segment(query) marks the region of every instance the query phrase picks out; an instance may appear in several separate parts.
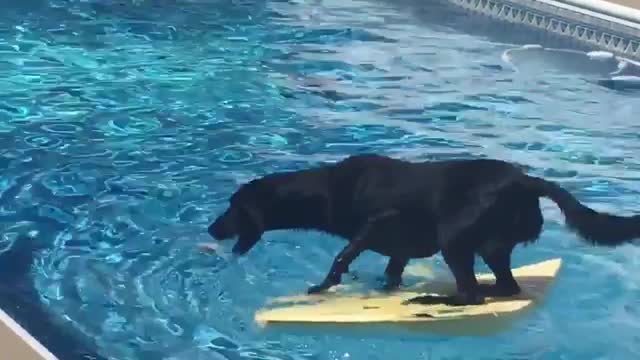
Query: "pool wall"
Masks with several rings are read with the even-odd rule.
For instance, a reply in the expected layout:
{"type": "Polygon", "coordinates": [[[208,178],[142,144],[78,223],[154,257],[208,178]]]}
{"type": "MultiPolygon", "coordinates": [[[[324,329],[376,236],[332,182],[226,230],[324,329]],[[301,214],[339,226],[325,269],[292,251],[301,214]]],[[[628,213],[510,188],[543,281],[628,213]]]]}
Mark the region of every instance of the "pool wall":
{"type": "MultiPolygon", "coordinates": [[[[445,0],[456,6],[461,7],[473,13],[517,25],[527,26],[566,37],[592,47],[611,52],[617,55],[634,60],[640,60],[640,0],[613,0],[628,6],[612,2],[599,0],[445,0]]],[[[46,314],[35,315],[41,321],[38,333],[49,331],[55,332],[43,342],[48,344],[51,351],[36,339],[40,334],[30,335],[28,331],[11,318],[5,311],[0,310],[0,359],[39,360],[58,360],[54,353],[66,360],[78,358],[79,350],[68,349],[73,355],[65,353],[63,343],[68,343],[68,339],[62,340],[63,332],[54,330],[57,325],[49,319],[45,319],[46,314]],[[54,352],[52,348],[61,348],[54,352]]],[[[93,352],[98,349],[86,349],[84,353],[93,353],[89,358],[98,359],[103,358],[93,352]]],[[[32,298],[27,301],[32,306],[40,301],[33,292],[32,298]]],[[[144,5],[145,0],[131,0],[136,4],[144,5]]],[[[79,345],[70,347],[80,348],[88,344],[71,342],[79,345]]],[[[36,331],[36,325],[31,322],[30,327],[32,331],[36,331]]],[[[11,295],[0,300],[11,301],[11,295]]],[[[35,252],[30,252],[30,256],[36,256],[35,252]]],[[[0,256],[7,260],[9,256],[0,256]]],[[[32,317],[34,311],[29,311],[32,317]]],[[[19,308],[21,304],[14,304],[19,308]]],[[[21,321],[26,321],[17,317],[21,321]]]]}

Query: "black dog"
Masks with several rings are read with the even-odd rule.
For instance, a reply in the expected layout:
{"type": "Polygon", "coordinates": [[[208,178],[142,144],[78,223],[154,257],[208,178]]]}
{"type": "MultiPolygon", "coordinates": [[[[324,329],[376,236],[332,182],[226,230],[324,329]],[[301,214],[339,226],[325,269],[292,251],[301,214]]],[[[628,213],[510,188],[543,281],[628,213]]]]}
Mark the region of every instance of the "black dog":
{"type": "Polygon", "coordinates": [[[238,255],[246,254],[267,230],[300,229],[321,231],[346,238],[349,242],[336,257],[324,281],[308,289],[308,293],[320,292],[340,283],[342,274],[349,271],[349,264],[365,249],[390,257],[385,273],[387,279],[385,289],[390,290],[398,287],[405,267],[410,259],[430,257],[440,251],[456,280],[457,294],[444,299],[425,296],[415,300],[423,303],[444,302],[451,305],[481,304],[486,296],[511,296],[519,293],[520,289],[511,272],[511,252],[518,243],[534,242],[542,232],[543,218],[539,204],[539,197],[548,197],[558,205],[565,217],[567,226],[595,245],[616,246],[640,236],[640,216],[623,217],[597,212],[583,205],[571,194],[553,182],[530,176],[514,165],[504,161],[484,159],[414,163],[377,155],[364,154],[350,157],[339,162],[307,170],[272,174],[245,184],[230,197],[230,207],[209,226],[208,233],[217,240],[239,238],[232,251],[238,255]],[[479,286],[474,273],[474,256],[479,254],[496,276],[496,285],[479,286]]]}

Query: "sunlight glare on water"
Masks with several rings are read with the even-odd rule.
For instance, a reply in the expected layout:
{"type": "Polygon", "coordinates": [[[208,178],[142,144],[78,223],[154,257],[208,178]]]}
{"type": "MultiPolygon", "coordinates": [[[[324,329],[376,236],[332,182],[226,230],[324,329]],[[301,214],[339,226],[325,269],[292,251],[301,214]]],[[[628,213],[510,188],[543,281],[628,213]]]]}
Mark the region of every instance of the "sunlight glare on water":
{"type": "MultiPolygon", "coordinates": [[[[500,36],[478,35],[446,7],[434,3],[428,10],[416,0],[192,1],[154,2],[32,0],[9,6],[0,16],[0,129],[4,171],[0,182],[1,250],[11,245],[18,234],[29,233],[50,245],[38,258],[34,281],[50,311],[97,340],[101,352],[119,360],[148,359],[395,359],[635,359],[640,355],[639,252],[636,246],[597,250],[581,243],[563,227],[558,208],[544,200],[545,232],[537,244],[515,251],[514,265],[560,256],[566,263],[546,303],[505,332],[489,338],[461,338],[424,335],[417,339],[398,336],[366,337],[327,333],[266,333],[253,324],[253,313],[271,297],[301,292],[323,277],[342,242],[322,235],[284,232],[272,233],[241,261],[197,252],[197,244],[209,240],[205,229],[239,183],[272,171],[302,168],[361,152],[377,152],[413,160],[485,156],[514,161],[531,167],[531,172],[560,182],[594,208],[628,214],[639,210],[640,145],[637,92],[612,86],[632,72],[609,76],[619,68],[608,56],[524,47],[532,41],[506,40],[504,28],[500,36]]],[[[381,275],[386,259],[367,253],[356,261],[355,270],[370,278],[381,275]]],[[[433,266],[444,268],[437,257],[433,266]]]]}

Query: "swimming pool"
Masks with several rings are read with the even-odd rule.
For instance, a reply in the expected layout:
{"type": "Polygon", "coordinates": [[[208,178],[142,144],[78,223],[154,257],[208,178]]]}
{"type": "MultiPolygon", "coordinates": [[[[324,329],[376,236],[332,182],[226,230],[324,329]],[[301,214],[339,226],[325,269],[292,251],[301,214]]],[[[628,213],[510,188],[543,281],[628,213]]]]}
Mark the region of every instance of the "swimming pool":
{"type": "MultiPolygon", "coordinates": [[[[210,240],[204,229],[225,203],[225,197],[241,182],[270,171],[300,168],[359,152],[374,151],[413,160],[490,156],[530,165],[532,172],[558,181],[594,208],[627,213],[639,210],[640,126],[635,122],[640,101],[635,91],[614,86],[608,74],[617,68],[608,60],[580,53],[521,46],[530,42],[553,48],[569,46],[552,38],[536,38],[531,33],[460,16],[458,12],[436,4],[419,6],[410,1],[203,1],[130,4],[120,1],[32,1],[18,3],[0,15],[0,135],[4,170],[0,187],[2,249],[12,249],[29,241],[38,244],[32,276],[19,276],[17,286],[34,286],[47,310],[69,329],[93,341],[101,354],[116,359],[392,359],[520,359],[637,358],[640,351],[640,313],[636,307],[640,292],[640,251],[631,245],[616,249],[592,249],[565,230],[560,213],[545,200],[545,231],[537,245],[517,249],[514,262],[518,265],[557,256],[566,260],[563,271],[546,304],[506,332],[490,338],[402,337],[392,334],[375,338],[326,333],[263,333],[253,322],[253,312],[270,297],[300,292],[323,276],[341,242],[318,234],[272,233],[239,263],[197,252],[197,243],[210,240]]],[[[365,253],[354,267],[364,280],[379,275],[385,259],[365,253]]]]}

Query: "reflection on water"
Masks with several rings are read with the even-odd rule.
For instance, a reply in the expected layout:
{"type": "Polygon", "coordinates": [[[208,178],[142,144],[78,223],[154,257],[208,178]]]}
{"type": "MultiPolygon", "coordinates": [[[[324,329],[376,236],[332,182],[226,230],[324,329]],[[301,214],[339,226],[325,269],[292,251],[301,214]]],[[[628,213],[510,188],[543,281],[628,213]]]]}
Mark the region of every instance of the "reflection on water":
{"type": "Polygon", "coordinates": [[[539,45],[526,45],[521,47],[506,50],[502,56],[503,60],[510,65],[517,71],[531,77],[540,76],[543,71],[547,75],[553,73],[563,76],[570,74],[587,79],[613,90],[636,90],[640,88],[640,64],[630,59],[626,59],[604,51],[592,51],[588,52],[568,49],[561,49],[545,48],[539,45]]]}

